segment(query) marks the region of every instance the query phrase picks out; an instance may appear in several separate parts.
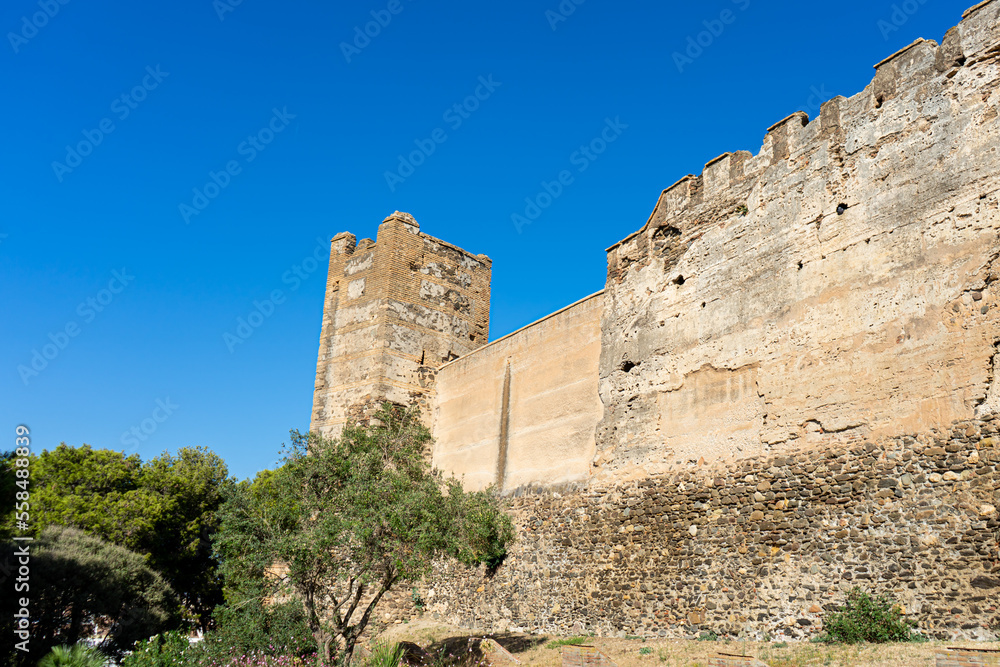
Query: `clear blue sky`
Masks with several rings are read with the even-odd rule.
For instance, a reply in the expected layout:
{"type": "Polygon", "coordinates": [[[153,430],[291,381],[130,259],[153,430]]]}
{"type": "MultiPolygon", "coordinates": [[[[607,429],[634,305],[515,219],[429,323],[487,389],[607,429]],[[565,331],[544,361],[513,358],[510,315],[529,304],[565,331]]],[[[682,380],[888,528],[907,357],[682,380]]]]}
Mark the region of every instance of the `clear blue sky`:
{"type": "Polygon", "coordinates": [[[4,91],[0,237],[3,321],[0,336],[2,449],[12,448],[16,424],[28,424],[38,450],[65,442],[137,452],[145,459],[185,445],[206,445],[224,457],[235,475],[245,478],[273,464],[290,428],[308,429],[326,271],[307,259],[340,230],[373,237],[378,223],[395,209],[412,212],[426,232],[493,259],[491,340],[603,287],[606,247],[642,226],[662,189],[724,151],[759,150],[767,126],[798,109],[816,115],[820,98],[855,94],[871,80],[875,63],[918,37],[939,40],[974,0],[851,1],[825,4],[727,0],[692,3],[583,1],[489,2],[406,0],[329,3],[263,0],[177,0],[169,3],[8,0],[0,11],[0,87],[4,91]],[[276,289],[284,299],[247,340],[227,345],[224,336],[276,289]],[[565,169],[573,179],[529,226],[511,222],[565,169]],[[602,135],[608,119],[619,124],[602,154],[576,152],[602,135]],[[412,173],[398,159],[420,149],[424,148],[412,173]],[[121,438],[133,427],[144,437],[121,438]]]}

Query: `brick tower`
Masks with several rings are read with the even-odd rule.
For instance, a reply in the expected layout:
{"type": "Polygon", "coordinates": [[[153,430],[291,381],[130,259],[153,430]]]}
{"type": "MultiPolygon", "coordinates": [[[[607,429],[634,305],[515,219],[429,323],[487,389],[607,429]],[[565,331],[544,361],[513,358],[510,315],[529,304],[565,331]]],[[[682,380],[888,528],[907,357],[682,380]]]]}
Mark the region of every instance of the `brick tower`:
{"type": "Polygon", "coordinates": [[[418,223],[407,213],[395,212],[379,225],[376,242],[366,238],[357,243],[353,234],[339,233],[332,243],[310,429],[331,436],[338,435],[346,422],[363,420],[383,400],[404,404],[417,401],[429,420],[428,402],[436,369],[446,362],[473,351],[488,341],[491,260],[484,255],[476,255],[420,232],[418,223]]]}

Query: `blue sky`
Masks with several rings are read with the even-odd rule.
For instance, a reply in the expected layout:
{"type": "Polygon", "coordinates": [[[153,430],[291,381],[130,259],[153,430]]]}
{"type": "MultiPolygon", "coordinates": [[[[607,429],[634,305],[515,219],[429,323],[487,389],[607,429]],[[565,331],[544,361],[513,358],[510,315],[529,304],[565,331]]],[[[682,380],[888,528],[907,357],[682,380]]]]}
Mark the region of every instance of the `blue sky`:
{"type": "Polygon", "coordinates": [[[800,108],[814,117],[823,99],[859,92],[871,79],[875,63],[918,37],[939,40],[974,0],[851,1],[828,4],[729,0],[683,3],[560,0],[481,3],[420,0],[380,0],[333,3],[262,0],[178,0],[162,3],[8,0],[0,11],[0,83],[5,134],[0,163],[0,296],[4,313],[0,336],[0,400],[10,449],[17,423],[31,427],[36,449],[83,444],[135,452],[145,459],[188,445],[204,445],[221,454],[239,478],[273,465],[290,428],[308,429],[330,237],[342,230],[373,237],[379,222],[396,209],[413,213],[425,232],[493,258],[491,340],[604,287],[605,248],[642,226],[662,189],[726,150],[758,151],[767,126],[800,108]],[[277,290],[282,300],[249,338],[236,344],[225,335],[277,290]]]}

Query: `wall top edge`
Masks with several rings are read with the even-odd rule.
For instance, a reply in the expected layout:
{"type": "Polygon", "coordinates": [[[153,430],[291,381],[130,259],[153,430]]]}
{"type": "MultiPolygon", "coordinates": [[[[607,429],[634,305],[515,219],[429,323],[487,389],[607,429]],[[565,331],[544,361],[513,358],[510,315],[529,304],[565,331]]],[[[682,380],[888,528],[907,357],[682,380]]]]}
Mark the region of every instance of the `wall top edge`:
{"type": "Polygon", "coordinates": [[[993,2],[995,0],[985,0],[979,3],[968,9],[963,13],[962,17],[964,20],[980,9],[993,2]]]}
{"type": "Polygon", "coordinates": [[[807,122],[809,121],[809,117],[807,113],[803,111],[797,111],[774,123],[766,131],[766,133],[770,133],[781,126],[795,118],[800,118],[807,122]]]}
{"type": "MultiPolygon", "coordinates": [[[[664,197],[668,192],[685,182],[691,180],[697,180],[698,176],[691,174],[684,176],[662,191],[658,198],[655,206],[646,223],[639,229],[606,249],[605,252],[610,252],[625,243],[631,240],[648,228],[649,224],[652,220],[664,197]]],[[[732,154],[727,152],[709,163],[711,164],[732,154]]]]}
{"type": "Polygon", "coordinates": [[[430,235],[423,232],[419,232],[420,238],[434,242],[446,247],[485,264],[488,268],[492,263],[492,259],[484,254],[475,254],[456,245],[430,235]]]}
{"type": "Polygon", "coordinates": [[[911,49],[921,44],[930,41],[923,38],[919,38],[910,44],[902,48],[875,64],[874,67],[876,70],[883,65],[895,59],[911,49]]]}
{"type": "Polygon", "coordinates": [[[439,372],[452,365],[463,361],[470,358],[487,349],[521,333],[543,322],[559,315],[587,301],[604,295],[603,289],[578,300],[566,306],[520,328],[500,338],[490,342],[463,356],[444,364],[438,368],[439,372]]]}

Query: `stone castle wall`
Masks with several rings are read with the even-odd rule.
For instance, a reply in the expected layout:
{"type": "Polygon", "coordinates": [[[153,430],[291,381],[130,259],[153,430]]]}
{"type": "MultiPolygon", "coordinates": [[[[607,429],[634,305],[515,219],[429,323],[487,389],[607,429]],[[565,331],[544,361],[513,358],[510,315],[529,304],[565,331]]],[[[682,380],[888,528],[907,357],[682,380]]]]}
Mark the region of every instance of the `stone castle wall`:
{"type": "Polygon", "coordinates": [[[595,451],[595,428],[603,413],[597,390],[601,337],[600,326],[604,300],[600,292],[440,368],[436,378],[433,461],[436,467],[463,478],[465,487],[478,490],[495,483],[504,493],[532,483],[558,484],[588,480],[595,451]]]}
{"type": "Polygon", "coordinates": [[[993,363],[1000,337],[997,280],[1000,275],[1000,122],[1000,3],[990,1],[975,8],[938,43],[921,40],[877,65],[873,82],[857,96],[828,100],[815,120],[798,113],[770,127],[759,154],[728,153],[710,162],[699,177],[688,176],[664,192],[644,228],[610,248],[599,389],[606,412],[598,431],[599,476],[609,480],[661,472],[698,462],[715,463],[776,454],[811,443],[843,442],[920,432],[992,410],[1000,400],[993,382],[993,363]]]}
{"type": "MultiPolygon", "coordinates": [[[[785,456],[742,461],[718,472],[697,467],[610,487],[524,495],[511,499],[519,541],[493,577],[480,569],[443,565],[416,591],[433,619],[487,632],[519,631],[571,634],[593,632],[605,636],[692,636],[705,630],[729,637],[803,638],[820,632],[822,614],[840,606],[852,586],[892,594],[924,633],[941,639],[990,638],[1000,634],[1000,486],[1000,430],[992,418],[958,423],[951,430],[837,447],[814,448],[785,456]]],[[[399,591],[380,611],[385,622],[415,617],[412,590],[399,591]]]]}
{"type": "MultiPolygon", "coordinates": [[[[495,482],[511,499],[520,541],[495,574],[443,565],[417,592],[437,618],[475,629],[676,636],[706,629],[729,635],[803,637],[818,630],[822,613],[838,606],[852,585],[894,594],[929,634],[944,638],[996,636],[1000,628],[1000,534],[998,489],[1000,386],[994,367],[1000,339],[1000,1],[990,0],[970,9],[940,43],[920,40],[876,65],[875,80],[858,95],[827,101],[816,120],[797,113],[769,128],[760,153],[726,153],[664,191],[644,228],[609,249],[605,291],[485,347],[490,261],[423,236],[408,215],[392,216],[383,226],[370,263],[371,243],[334,238],[313,426],[325,429],[345,421],[358,401],[419,399],[435,435],[434,464],[478,489],[495,482]],[[444,247],[444,260],[393,259],[398,269],[357,288],[364,271],[378,271],[383,257],[403,257],[444,247]],[[410,286],[390,298],[393,280],[410,286]]],[[[399,591],[390,603],[388,620],[413,614],[411,591],[399,591]]]]}

